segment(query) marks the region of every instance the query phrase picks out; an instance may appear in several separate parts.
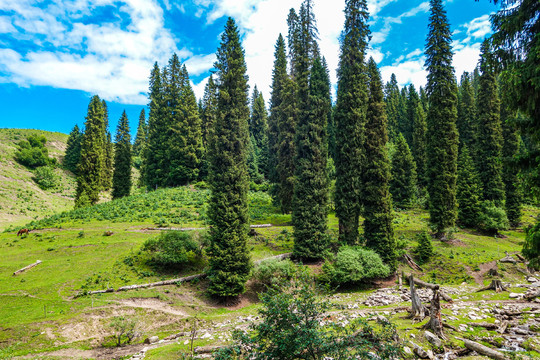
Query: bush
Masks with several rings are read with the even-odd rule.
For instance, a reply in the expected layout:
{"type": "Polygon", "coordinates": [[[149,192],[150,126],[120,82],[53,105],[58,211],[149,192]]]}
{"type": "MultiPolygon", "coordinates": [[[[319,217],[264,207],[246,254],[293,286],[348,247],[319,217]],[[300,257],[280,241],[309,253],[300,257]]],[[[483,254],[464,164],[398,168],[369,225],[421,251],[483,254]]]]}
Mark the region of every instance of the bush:
{"type": "Polygon", "coordinates": [[[179,270],[202,256],[202,250],[198,241],[195,240],[190,233],[182,231],[163,231],[159,237],[147,240],[144,244],[142,250],[150,253],[150,263],[155,266],[170,269],[174,269],[179,270]]]}
{"type": "Polygon", "coordinates": [[[537,270],[540,269],[540,218],[534,226],[527,229],[527,233],[525,241],[522,252],[525,257],[530,261],[529,266],[537,270]]]}
{"type": "Polygon", "coordinates": [[[138,321],[134,318],[129,318],[121,316],[114,317],[109,325],[114,331],[114,337],[116,342],[116,346],[120,346],[124,344],[128,344],[132,342],[135,338],[139,336],[138,327],[138,321]]]}
{"type": "Polygon", "coordinates": [[[491,201],[483,201],[481,205],[481,210],[478,216],[477,225],[478,229],[487,233],[493,234],[497,234],[499,231],[507,229],[509,227],[509,223],[505,212],[503,208],[498,207],[491,201]]]}
{"type": "Polygon", "coordinates": [[[59,177],[55,174],[53,166],[40,166],[35,170],[34,175],[34,179],[40,188],[45,190],[56,187],[59,183],[59,177]]]}
{"type": "Polygon", "coordinates": [[[270,259],[262,262],[255,267],[253,274],[253,279],[257,282],[265,286],[269,286],[278,282],[284,279],[291,279],[295,275],[297,271],[297,267],[291,260],[287,259],[287,260],[270,259]]]}
{"type": "Polygon", "coordinates": [[[18,150],[15,155],[15,159],[21,164],[27,167],[32,168],[54,164],[56,164],[56,159],[49,158],[47,148],[45,147],[46,139],[43,135],[31,135],[25,140],[18,142],[18,150]]]}
{"type": "Polygon", "coordinates": [[[376,252],[359,247],[349,246],[343,246],[332,260],[327,260],[323,266],[323,271],[322,280],[335,285],[356,284],[380,277],[385,277],[389,275],[390,271],[389,267],[383,263],[380,257],[376,252]]]}
{"type": "Polygon", "coordinates": [[[433,247],[430,236],[426,230],[416,235],[416,240],[418,241],[418,245],[415,251],[419,264],[423,264],[427,263],[434,253],[433,247]]]}
{"type": "Polygon", "coordinates": [[[321,359],[374,359],[373,353],[377,353],[377,358],[382,360],[398,358],[399,348],[395,341],[396,333],[394,326],[387,322],[379,323],[375,329],[363,319],[350,319],[343,321],[334,321],[327,316],[331,306],[320,294],[309,274],[305,271],[301,271],[290,280],[283,281],[278,285],[272,286],[269,291],[261,295],[262,308],[259,312],[262,322],[251,325],[251,334],[236,330],[233,334],[234,344],[215,353],[215,359],[221,360],[238,359],[321,359]]]}

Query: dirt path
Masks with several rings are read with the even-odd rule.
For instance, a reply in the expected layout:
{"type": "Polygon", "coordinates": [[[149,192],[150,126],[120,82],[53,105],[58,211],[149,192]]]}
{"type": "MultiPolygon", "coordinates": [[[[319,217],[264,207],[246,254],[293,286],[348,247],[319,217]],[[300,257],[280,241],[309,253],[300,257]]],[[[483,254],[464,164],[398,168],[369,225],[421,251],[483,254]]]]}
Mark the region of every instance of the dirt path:
{"type": "Polygon", "coordinates": [[[158,311],[173,315],[180,316],[186,316],[187,318],[188,314],[181,310],[173,307],[169,304],[158,299],[154,298],[133,298],[129,299],[112,301],[122,306],[141,308],[158,311]]]}

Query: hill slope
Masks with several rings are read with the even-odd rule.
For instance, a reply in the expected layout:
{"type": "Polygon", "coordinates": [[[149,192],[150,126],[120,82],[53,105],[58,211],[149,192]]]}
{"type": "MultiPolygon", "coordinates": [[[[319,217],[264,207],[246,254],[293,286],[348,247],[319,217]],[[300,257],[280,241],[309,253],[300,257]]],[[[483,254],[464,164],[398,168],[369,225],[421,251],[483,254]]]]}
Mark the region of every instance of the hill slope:
{"type": "Polygon", "coordinates": [[[56,158],[60,161],[64,155],[67,144],[68,135],[61,133],[27,129],[0,129],[0,231],[10,225],[24,224],[30,220],[39,218],[72,208],[75,189],[75,176],[69,172],[58,168],[56,172],[59,178],[59,184],[55,189],[43,190],[33,181],[33,172],[15,161],[14,157],[17,150],[17,142],[26,139],[29,135],[36,134],[44,135],[47,139],[46,147],[49,151],[49,155],[56,158]]]}

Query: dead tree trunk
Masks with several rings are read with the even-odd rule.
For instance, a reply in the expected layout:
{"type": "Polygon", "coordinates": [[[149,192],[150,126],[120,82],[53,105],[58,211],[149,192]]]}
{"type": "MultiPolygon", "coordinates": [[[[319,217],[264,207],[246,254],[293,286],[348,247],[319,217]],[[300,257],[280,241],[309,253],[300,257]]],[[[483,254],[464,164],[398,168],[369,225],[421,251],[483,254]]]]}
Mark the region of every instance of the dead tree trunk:
{"type": "Polygon", "coordinates": [[[419,297],[415,289],[415,284],[413,275],[412,274],[409,276],[409,280],[411,295],[412,309],[411,316],[409,316],[413,319],[417,319],[420,321],[424,319],[426,315],[425,314],[426,310],[419,297]]]}
{"type": "Polygon", "coordinates": [[[422,271],[424,270],[415,262],[414,261],[408,254],[404,254],[403,257],[403,258],[410,267],[415,270],[422,271]]]}
{"type": "Polygon", "coordinates": [[[458,339],[463,341],[466,347],[467,348],[480,354],[497,360],[506,360],[508,359],[504,354],[500,352],[483,345],[476,342],[465,339],[458,338],[458,339]]]}
{"type": "Polygon", "coordinates": [[[507,291],[507,290],[502,284],[501,280],[499,279],[493,279],[491,283],[489,285],[478,290],[476,292],[486,291],[487,290],[493,290],[497,292],[498,293],[502,291],[507,291]]]}
{"type": "Polygon", "coordinates": [[[438,290],[434,290],[433,295],[430,306],[430,320],[425,324],[423,328],[430,330],[441,339],[445,339],[443,332],[443,326],[441,314],[440,297],[438,290]]]}
{"type": "MultiPolygon", "coordinates": [[[[439,285],[435,284],[428,283],[416,278],[413,278],[414,283],[419,286],[428,288],[432,290],[440,290],[440,289],[439,285]]],[[[441,291],[439,293],[441,297],[443,300],[448,302],[453,303],[453,299],[448,295],[441,291]]],[[[413,274],[409,275],[412,276],[412,275],[413,274]]]]}

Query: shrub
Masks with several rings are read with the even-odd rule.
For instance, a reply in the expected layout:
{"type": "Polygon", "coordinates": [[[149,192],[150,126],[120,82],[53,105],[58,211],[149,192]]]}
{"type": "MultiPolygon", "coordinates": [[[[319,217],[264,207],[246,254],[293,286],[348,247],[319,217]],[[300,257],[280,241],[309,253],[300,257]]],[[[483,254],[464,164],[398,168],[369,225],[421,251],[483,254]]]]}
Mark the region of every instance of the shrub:
{"type": "Polygon", "coordinates": [[[45,190],[56,187],[59,182],[59,177],[55,174],[53,166],[40,166],[35,170],[34,175],[34,179],[40,188],[45,190]]]}
{"type": "Polygon", "coordinates": [[[527,229],[527,233],[525,241],[522,252],[525,257],[530,261],[529,266],[537,270],[540,269],[540,218],[534,226],[527,229]]]}
{"type": "Polygon", "coordinates": [[[351,246],[344,246],[338,252],[333,259],[327,260],[323,266],[323,271],[322,280],[335,285],[356,284],[361,283],[376,278],[389,276],[390,271],[389,267],[383,263],[380,257],[376,252],[359,247],[351,246]]]}
{"type": "Polygon", "coordinates": [[[481,205],[481,210],[478,216],[477,228],[482,231],[492,234],[497,234],[499,231],[507,229],[509,227],[509,223],[505,212],[503,208],[498,207],[491,201],[483,201],[481,205]]]}
{"type": "Polygon", "coordinates": [[[15,158],[18,162],[27,167],[32,168],[54,164],[56,163],[56,159],[49,158],[47,148],[45,147],[46,139],[43,135],[31,135],[25,140],[20,141],[18,144],[18,150],[15,155],[15,158]]]}
{"type": "Polygon", "coordinates": [[[120,346],[124,344],[128,344],[132,342],[135,338],[139,336],[138,327],[138,321],[134,318],[130,318],[121,316],[114,317],[109,325],[114,331],[114,337],[116,341],[116,346],[120,346]]]}
{"type": "Polygon", "coordinates": [[[191,262],[202,256],[202,250],[198,241],[195,240],[190,233],[181,231],[164,231],[158,237],[147,240],[144,244],[142,250],[150,253],[150,263],[156,266],[169,269],[181,269],[191,262]]]}
{"type": "Polygon", "coordinates": [[[415,251],[419,264],[423,264],[427,263],[434,253],[433,247],[430,236],[426,230],[416,235],[416,240],[418,241],[418,245],[415,251]]]}
{"type": "Polygon", "coordinates": [[[267,292],[261,295],[262,307],[260,311],[261,323],[255,323],[250,327],[251,333],[237,331],[233,333],[234,344],[217,352],[214,358],[219,360],[234,359],[322,359],[374,359],[373,353],[377,354],[378,359],[384,360],[398,357],[399,349],[394,339],[396,335],[395,327],[386,321],[374,328],[362,319],[347,320],[347,326],[342,321],[337,322],[325,318],[331,306],[329,302],[322,298],[309,274],[305,271],[301,271],[290,280],[285,280],[274,286],[267,292]]]}
{"type": "Polygon", "coordinates": [[[287,260],[270,259],[262,262],[255,267],[253,274],[253,279],[257,282],[265,286],[269,286],[278,282],[284,279],[291,279],[297,271],[297,267],[291,260],[287,259],[287,260]]]}

